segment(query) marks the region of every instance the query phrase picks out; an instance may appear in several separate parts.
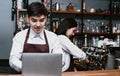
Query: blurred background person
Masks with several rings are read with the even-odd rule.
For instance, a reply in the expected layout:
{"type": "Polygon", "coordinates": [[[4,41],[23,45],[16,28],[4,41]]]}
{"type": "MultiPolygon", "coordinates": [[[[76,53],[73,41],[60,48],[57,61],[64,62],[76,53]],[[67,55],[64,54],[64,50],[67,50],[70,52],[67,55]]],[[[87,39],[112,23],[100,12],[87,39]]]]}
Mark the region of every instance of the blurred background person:
{"type": "Polygon", "coordinates": [[[81,60],[85,60],[86,63],[89,63],[89,61],[84,51],[82,50],[74,44],[73,45],[72,41],[69,39],[75,35],[75,32],[73,32],[77,30],[77,23],[74,18],[64,18],[60,23],[58,26],[58,28],[56,30],[56,34],[57,34],[61,44],[63,51],[64,49],[65,59],[65,63],[66,63],[64,67],[63,68],[64,71],[74,71],[74,69],[73,56],[74,56],[79,59],[81,60]]]}

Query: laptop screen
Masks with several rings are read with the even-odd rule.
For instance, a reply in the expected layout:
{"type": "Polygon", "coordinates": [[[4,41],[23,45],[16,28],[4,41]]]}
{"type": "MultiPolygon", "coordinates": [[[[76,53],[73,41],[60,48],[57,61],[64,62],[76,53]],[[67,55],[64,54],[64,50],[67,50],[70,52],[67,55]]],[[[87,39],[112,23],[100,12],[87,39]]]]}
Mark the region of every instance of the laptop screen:
{"type": "Polygon", "coordinates": [[[23,53],[22,60],[22,76],[61,76],[62,66],[62,54],[48,53],[23,53]]]}

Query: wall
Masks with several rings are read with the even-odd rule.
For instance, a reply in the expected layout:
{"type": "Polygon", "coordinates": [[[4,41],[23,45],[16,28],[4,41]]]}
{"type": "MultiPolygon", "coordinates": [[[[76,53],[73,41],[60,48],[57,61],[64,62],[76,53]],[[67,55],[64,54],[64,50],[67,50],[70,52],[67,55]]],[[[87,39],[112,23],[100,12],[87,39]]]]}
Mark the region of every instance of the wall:
{"type": "Polygon", "coordinates": [[[11,21],[11,6],[12,2],[11,1],[13,0],[0,0],[0,19],[1,17],[0,22],[0,59],[8,59],[9,58],[9,54],[11,47],[12,40],[14,29],[14,23],[15,22],[11,21]]]}

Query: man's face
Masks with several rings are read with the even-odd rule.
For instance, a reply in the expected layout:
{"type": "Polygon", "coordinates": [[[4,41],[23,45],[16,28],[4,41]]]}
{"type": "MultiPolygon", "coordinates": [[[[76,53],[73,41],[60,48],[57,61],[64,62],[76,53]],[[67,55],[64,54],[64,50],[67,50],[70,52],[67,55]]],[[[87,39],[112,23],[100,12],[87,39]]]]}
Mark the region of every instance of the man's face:
{"type": "Polygon", "coordinates": [[[31,16],[28,18],[30,25],[30,26],[33,30],[34,32],[39,33],[44,29],[47,18],[47,16],[42,15],[39,17],[35,16],[31,16]]]}

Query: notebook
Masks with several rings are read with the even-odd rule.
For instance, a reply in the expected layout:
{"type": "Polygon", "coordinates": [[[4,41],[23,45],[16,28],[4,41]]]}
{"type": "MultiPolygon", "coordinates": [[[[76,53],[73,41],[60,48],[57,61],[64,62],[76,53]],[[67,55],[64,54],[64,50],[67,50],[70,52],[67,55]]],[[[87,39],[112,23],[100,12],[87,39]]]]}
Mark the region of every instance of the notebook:
{"type": "Polygon", "coordinates": [[[61,76],[62,68],[62,54],[48,53],[23,53],[22,58],[22,67],[23,65],[22,70],[22,76],[61,76]]]}

